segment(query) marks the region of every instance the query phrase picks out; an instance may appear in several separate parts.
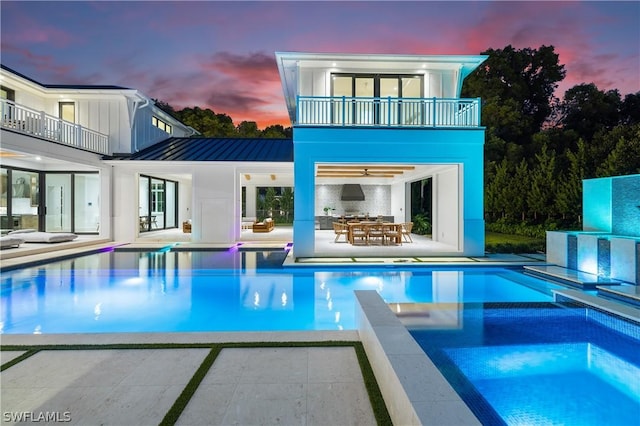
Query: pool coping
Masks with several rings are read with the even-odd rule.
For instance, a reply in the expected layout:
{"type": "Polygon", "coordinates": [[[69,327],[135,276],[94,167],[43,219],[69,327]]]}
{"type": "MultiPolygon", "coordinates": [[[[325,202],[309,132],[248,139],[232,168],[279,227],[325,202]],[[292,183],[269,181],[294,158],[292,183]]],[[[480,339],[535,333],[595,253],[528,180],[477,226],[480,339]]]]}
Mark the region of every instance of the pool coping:
{"type": "Polygon", "coordinates": [[[356,290],[356,320],[359,335],[376,378],[393,423],[406,425],[451,424],[462,425],[480,425],[481,423],[462,399],[456,392],[421,348],[405,327],[375,290],[356,290]]]}

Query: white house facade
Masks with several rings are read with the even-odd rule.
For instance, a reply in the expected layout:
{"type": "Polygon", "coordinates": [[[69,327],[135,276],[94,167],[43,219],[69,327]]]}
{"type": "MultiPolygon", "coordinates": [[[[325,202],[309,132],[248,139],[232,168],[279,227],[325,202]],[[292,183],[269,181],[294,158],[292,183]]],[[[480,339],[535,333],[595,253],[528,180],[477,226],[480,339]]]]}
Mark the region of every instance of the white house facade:
{"type": "Polygon", "coordinates": [[[196,132],[157,108],[153,101],[135,89],[113,86],[48,85],[37,82],[3,65],[0,74],[1,190],[0,209],[1,229],[8,230],[32,228],[44,231],[95,234],[107,238],[113,238],[112,218],[118,204],[113,200],[122,198],[122,194],[113,193],[114,169],[102,159],[115,153],[128,155],[172,136],[189,136],[196,132]]]}

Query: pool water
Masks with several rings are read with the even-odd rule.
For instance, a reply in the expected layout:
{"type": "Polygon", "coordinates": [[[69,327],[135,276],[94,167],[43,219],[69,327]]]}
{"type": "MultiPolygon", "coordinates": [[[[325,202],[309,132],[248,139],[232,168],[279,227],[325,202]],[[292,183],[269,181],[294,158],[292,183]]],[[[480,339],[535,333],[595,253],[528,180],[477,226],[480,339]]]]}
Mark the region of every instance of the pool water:
{"type": "Polygon", "coordinates": [[[461,327],[455,330],[413,329],[410,332],[483,424],[535,425],[542,424],[611,425],[640,425],[640,325],[623,320],[583,307],[544,303],[531,304],[491,304],[481,307],[470,305],[463,308],[461,327]]]}
{"type": "Polygon", "coordinates": [[[3,271],[1,282],[1,304],[0,332],[5,333],[76,333],[325,330],[356,329],[354,290],[376,289],[386,302],[446,303],[550,301],[554,285],[510,269],[485,267],[458,268],[436,267],[415,267],[313,268],[281,268],[287,252],[282,250],[253,251],[232,250],[228,251],[169,251],[157,252],[111,251],[15,270],[3,271]]]}

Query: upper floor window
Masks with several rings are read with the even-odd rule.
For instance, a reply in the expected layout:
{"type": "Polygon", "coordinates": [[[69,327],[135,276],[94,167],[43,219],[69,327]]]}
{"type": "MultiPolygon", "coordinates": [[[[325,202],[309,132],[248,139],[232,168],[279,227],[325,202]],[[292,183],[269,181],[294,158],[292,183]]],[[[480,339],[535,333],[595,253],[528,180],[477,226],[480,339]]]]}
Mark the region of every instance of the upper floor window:
{"type": "Polygon", "coordinates": [[[400,75],[370,74],[342,74],[336,73],[332,75],[332,96],[361,97],[381,97],[404,98],[421,98],[423,95],[423,75],[400,75]]]}
{"type": "Polygon", "coordinates": [[[59,102],[59,118],[66,121],[70,122],[75,123],[75,102],[59,102]]]}
{"type": "Polygon", "coordinates": [[[15,91],[4,86],[0,86],[0,98],[2,99],[6,99],[11,101],[15,101],[15,91]]]}
{"type": "Polygon", "coordinates": [[[152,116],[152,125],[164,131],[169,134],[173,133],[172,132],[172,126],[166,122],[158,118],[159,117],[152,116]]]}
{"type": "Polygon", "coordinates": [[[336,102],[332,105],[331,118],[333,124],[377,125],[418,125],[424,121],[426,112],[422,101],[423,93],[423,75],[351,74],[340,74],[336,73],[331,75],[331,97],[344,97],[344,102],[336,102]]]}

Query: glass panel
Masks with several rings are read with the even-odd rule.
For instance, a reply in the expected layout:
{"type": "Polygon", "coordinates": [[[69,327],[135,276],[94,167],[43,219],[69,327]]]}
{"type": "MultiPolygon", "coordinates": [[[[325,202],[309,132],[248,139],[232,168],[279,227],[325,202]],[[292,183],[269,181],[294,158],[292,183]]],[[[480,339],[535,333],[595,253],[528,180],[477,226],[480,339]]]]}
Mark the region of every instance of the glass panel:
{"type": "Polygon", "coordinates": [[[397,99],[399,96],[399,86],[398,88],[399,81],[398,77],[382,77],[380,80],[380,123],[384,125],[398,125],[398,104],[397,99]]]}
{"type": "Polygon", "coordinates": [[[100,201],[99,197],[100,191],[100,177],[96,172],[91,174],[75,174],[74,179],[74,222],[75,232],[90,233],[94,233],[99,231],[100,221],[100,201]]]}
{"type": "Polygon", "coordinates": [[[12,170],[12,197],[11,201],[13,221],[14,228],[23,229],[39,229],[38,215],[39,195],[39,190],[38,173],[16,170],[12,170]]]}
{"type": "MultiPolygon", "coordinates": [[[[352,122],[352,106],[350,101],[338,99],[334,101],[333,112],[333,123],[341,124],[343,123],[347,124],[352,122]]],[[[337,97],[345,96],[347,98],[351,98],[353,95],[352,83],[354,79],[350,76],[333,76],[333,92],[332,96],[337,97]]]]}
{"type": "Polygon", "coordinates": [[[177,185],[175,182],[167,181],[166,184],[166,218],[165,227],[169,228],[177,226],[176,213],[176,193],[177,185]]]}
{"type": "Polygon", "coordinates": [[[8,212],[8,170],[3,167],[0,171],[0,227],[2,231],[9,230],[13,229],[13,226],[9,223],[8,212]]]}
{"type": "Polygon", "coordinates": [[[75,123],[75,104],[72,102],[59,102],[59,117],[63,120],[75,123]]]}
{"type": "Polygon", "coordinates": [[[155,179],[151,178],[151,216],[150,229],[164,228],[165,195],[165,188],[163,180],[155,179]]]}
{"type": "Polygon", "coordinates": [[[371,125],[375,123],[375,112],[373,99],[374,93],[374,77],[356,77],[355,86],[355,94],[356,98],[366,98],[364,99],[356,99],[355,107],[355,123],[362,125],[371,125]]]}
{"type": "Polygon", "coordinates": [[[46,174],[45,181],[46,192],[45,195],[46,198],[45,203],[46,208],[45,223],[45,230],[49,232],[72,232],[71,219],[71,211],[72,207],[71,198],[72,191],[71,174],[59,173],[53,174],[46,174]]]}
{"type": "Polygon", "coordinates": [[[422,96],[422,79],[417,76],[412,77],[401,77],[402,87],[402,113],[401,117],[403,125],[420,125],[423,121],[423,103],[420,99],[422,96]]]}
{"type": "Polygon", "coordinates": [[[139,186],[139,217],[140,231],[148,231],[150,226],[149,213],[150,209],[149,196],[149,177],[140,177],[139,186]]]}

